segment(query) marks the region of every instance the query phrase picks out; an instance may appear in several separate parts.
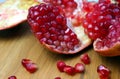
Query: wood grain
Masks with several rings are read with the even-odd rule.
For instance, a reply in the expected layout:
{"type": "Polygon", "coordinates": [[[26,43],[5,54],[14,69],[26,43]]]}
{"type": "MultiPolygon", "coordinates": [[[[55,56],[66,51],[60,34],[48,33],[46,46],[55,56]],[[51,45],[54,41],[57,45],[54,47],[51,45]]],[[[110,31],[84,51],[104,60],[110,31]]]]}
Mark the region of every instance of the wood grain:
{"type": "Polygon", "coordinates": [[[98,65],[103,64],[109,68],[111,69],[111,79],[120,79],[120,57],[103,57],[99,55],[93,50],[92,46],[90,46],[77,54],[73,55],[61,55],[53,53],[47,50],[41,45],[40,45],[38,41],[33,35],[30,31],[27,24],[25,23],[23,23],[14,28],[8,30],[0,31],[0,69],[0,79],[6,79],[10,76],[13,75],[17,76],[18,79],[53,79],[57,76],[59,76],[63,79],[99,79],[96,69],[98,65]],[[72,66],[73,66],[77,63],[82,61],[80,61],[80,56],[82,53],[86,53],[86,52],[88,53],[91,59],[91,63],[90,65],[86,65],[86,69],[85,73],[81,74],[77,74],[73,76],[70,76],[64,73],[60,73],[57,69],[56,67],[56,63],[58,60],[62,60],[66,62],[68,64],[72,66]],[[25,70],[21,64],[21,60],[24,58],[28,58],[35,62],[38,66],[38,71],[33,74],[30,73],[25,70]]]}

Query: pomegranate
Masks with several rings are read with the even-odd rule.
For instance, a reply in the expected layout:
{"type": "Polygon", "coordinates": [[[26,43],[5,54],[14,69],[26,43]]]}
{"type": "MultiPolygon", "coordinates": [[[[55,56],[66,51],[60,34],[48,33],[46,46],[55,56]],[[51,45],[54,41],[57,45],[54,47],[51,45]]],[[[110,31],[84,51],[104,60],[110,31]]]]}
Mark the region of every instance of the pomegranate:
{"type": "Polygon", "coordinates": [[[22,62],[23,67],[29,72],[32,73],[36,72],[38,68],[36,64],[34,63],[29,59],[22,59],[21,64],[22,62]]]}
{"type": "MultiPolygon", "coordinates": [[[[65,1],[67,0],[59,0],[59,3],[58,0],[46,0],[44,1],[49,3],[42,3],[39,5],[34,6],[29,9],[28,17],[27,18],[30,25],[32,31],[36,37],[37,37],[41,44],[42,44],[47,48],[54,52],[56,52],[62,54],[73,54],[78,52],[82,50],[91,44],[91,40],[88,37],[84,32],[84,28],[80,25],[82,24],[80,22],[79,25],[75,26],[72,20],[73,20],[73,15],[74,15],[80,12],[79,9],[79,7],[80,3],[74,0],[70,0],[66,2],[65,1]],[[71,10],[70,8],[72,4],[73,8],[71,10]]],[[[77,18],[76,21],[78,21],[77,18]]],[[[81,21],[80,19],[79,21],[81,21]]]]}
{"type": "Polygon", "coordinates": [[[94,6],[91,10],[91,11],[86,13],[85,17],[82,23],[84,28],[85,28],[85,32],[90,38],[94,40],[93,47],[94,45],[94,50],[101,54],[101,55],[106,56],[119,56],[120,54],[120,18],[119,20],[120,16],[120,8],[119,4],[118,4],[114,2],[114,3],[109,0],[99,0],[99,2],[94,4],[95,5],[91,5],[94,6]]]}
{"type": "Polygon", "coordinates": [[[18,24],[26,20],[27,19],[28,9],[30,6],[38,4],[38,3],[32,0],[5,0],[5,2],[1,3],[0,6],[0,30],[8,29],[9,28],[14,27],[18,24]]]}
{"type": "Polygon", "coordinates": [[[99,65],[97,69],[97,71],[99,75],[100,79],[110,79],[110,70],[106,67],[103,65],[99,65]]]}

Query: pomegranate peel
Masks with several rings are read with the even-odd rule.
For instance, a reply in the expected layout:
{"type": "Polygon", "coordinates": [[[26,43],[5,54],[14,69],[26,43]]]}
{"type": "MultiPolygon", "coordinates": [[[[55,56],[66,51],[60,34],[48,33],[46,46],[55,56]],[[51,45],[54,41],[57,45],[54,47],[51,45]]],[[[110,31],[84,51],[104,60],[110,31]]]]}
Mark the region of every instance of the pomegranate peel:
{"type": "Polygon", "coordinates": [[[38,4],[37,2],[30,0],[31,1],[23,0],[6,0],[6,1],[0,4],[0,11],[1,9],[0,14],[0,30],[8,29],[9,28],[14,27],[18,24],[26,20],[27,19],[28,9],[29,7],[33,5],[38,4]]]}

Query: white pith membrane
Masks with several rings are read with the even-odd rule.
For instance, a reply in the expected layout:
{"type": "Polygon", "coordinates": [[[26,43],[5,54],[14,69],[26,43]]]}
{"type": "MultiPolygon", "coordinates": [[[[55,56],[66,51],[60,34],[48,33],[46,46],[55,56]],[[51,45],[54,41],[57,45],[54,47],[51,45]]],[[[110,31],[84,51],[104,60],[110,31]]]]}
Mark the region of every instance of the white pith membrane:
{"type": "Polygon", "coordinates": [[[30,0],[6,0],[6,1],[0,4],[0,30],[6,29],[12,27],[13,27],[18,24],[26,20],[27,19],[28,9],[30,6],[37,4],[37,2],[30,0]]]}
{"type": "MultiPolygon", "coordinates": [[[[70,29],[70,30],[74,31],[72,32],[76,34],[79,41],[79,44],[76,45],[72,48],[74,49],[67,49],[67,47],[62,46],[65,48],[61,50],[60,49],[56,49],[58,48],[53,44],[51,45],[44,43],[46,42],[42,42],[43,45],[46,45],[44,46],[51,50],[58,53],[67,54],[73,54],[78,52],[82,50],[88,46],[92,43],[91,39],[85,34],[84,29],[81,25],[77,26],[74,26],[71,21],[73,19],[71,17],[67,17],[67,26],[70,28],[66,30],[66,32],[70,29]]],[[[82,1],[76,0],[74,1],[78,3],[77,5],[77,9],[73,12],[74,15],[80,12],[81,10],[80,5],[81,7],[82,1]]],[[[43,0],[38,0],[42,3],[43,0]]],[[[49,40],[48,38],[47,40],[49,40]]]]}

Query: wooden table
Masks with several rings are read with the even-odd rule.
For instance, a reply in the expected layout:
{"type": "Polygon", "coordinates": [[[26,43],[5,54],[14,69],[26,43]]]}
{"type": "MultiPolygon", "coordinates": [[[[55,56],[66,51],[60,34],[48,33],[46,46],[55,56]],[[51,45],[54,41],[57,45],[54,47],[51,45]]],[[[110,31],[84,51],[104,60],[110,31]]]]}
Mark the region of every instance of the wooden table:
{"type": "Polygon", "coordinates": [[[28,27],[27,23],[23,23],[14,28],[8,30],[2,31],[0,31],[0,69],[0,79],[7,79],[9,76],[14,75],[19,79],[53,79],[58,76],[59,76],[63,79],[99,79],[96,69],[98,65],[102,64],[106,66],[111,69],[112,73],[111,74],[111,79],[120,79],[120,57],[103,57],[99,55],[93,50],[92,46],[90,46],[77,54],[73,55],[61,55],[53,53],[47,50],[41,45],[40,45],[38,41],[33,35],[28,27]],[[85,73],[81,74],[77,74],[73,76],[68,75],[64,73],[60,73],[56,67],[56,63],[58,60],[62,60],[66,62],[68,64],[72,66],[73,66],[77,63],[82,61],[80,61],[80,56],[82,53],[86,53],[86,52],[88,53],[91,59],[91,63],[90,65],[86,65],[86,69],[85,73]],[[24,58],[26,58],[30,59],[38,65],[38,71],[33,74],[30,73],[25,70],[21,64],[21,60],[24,58]]]}

